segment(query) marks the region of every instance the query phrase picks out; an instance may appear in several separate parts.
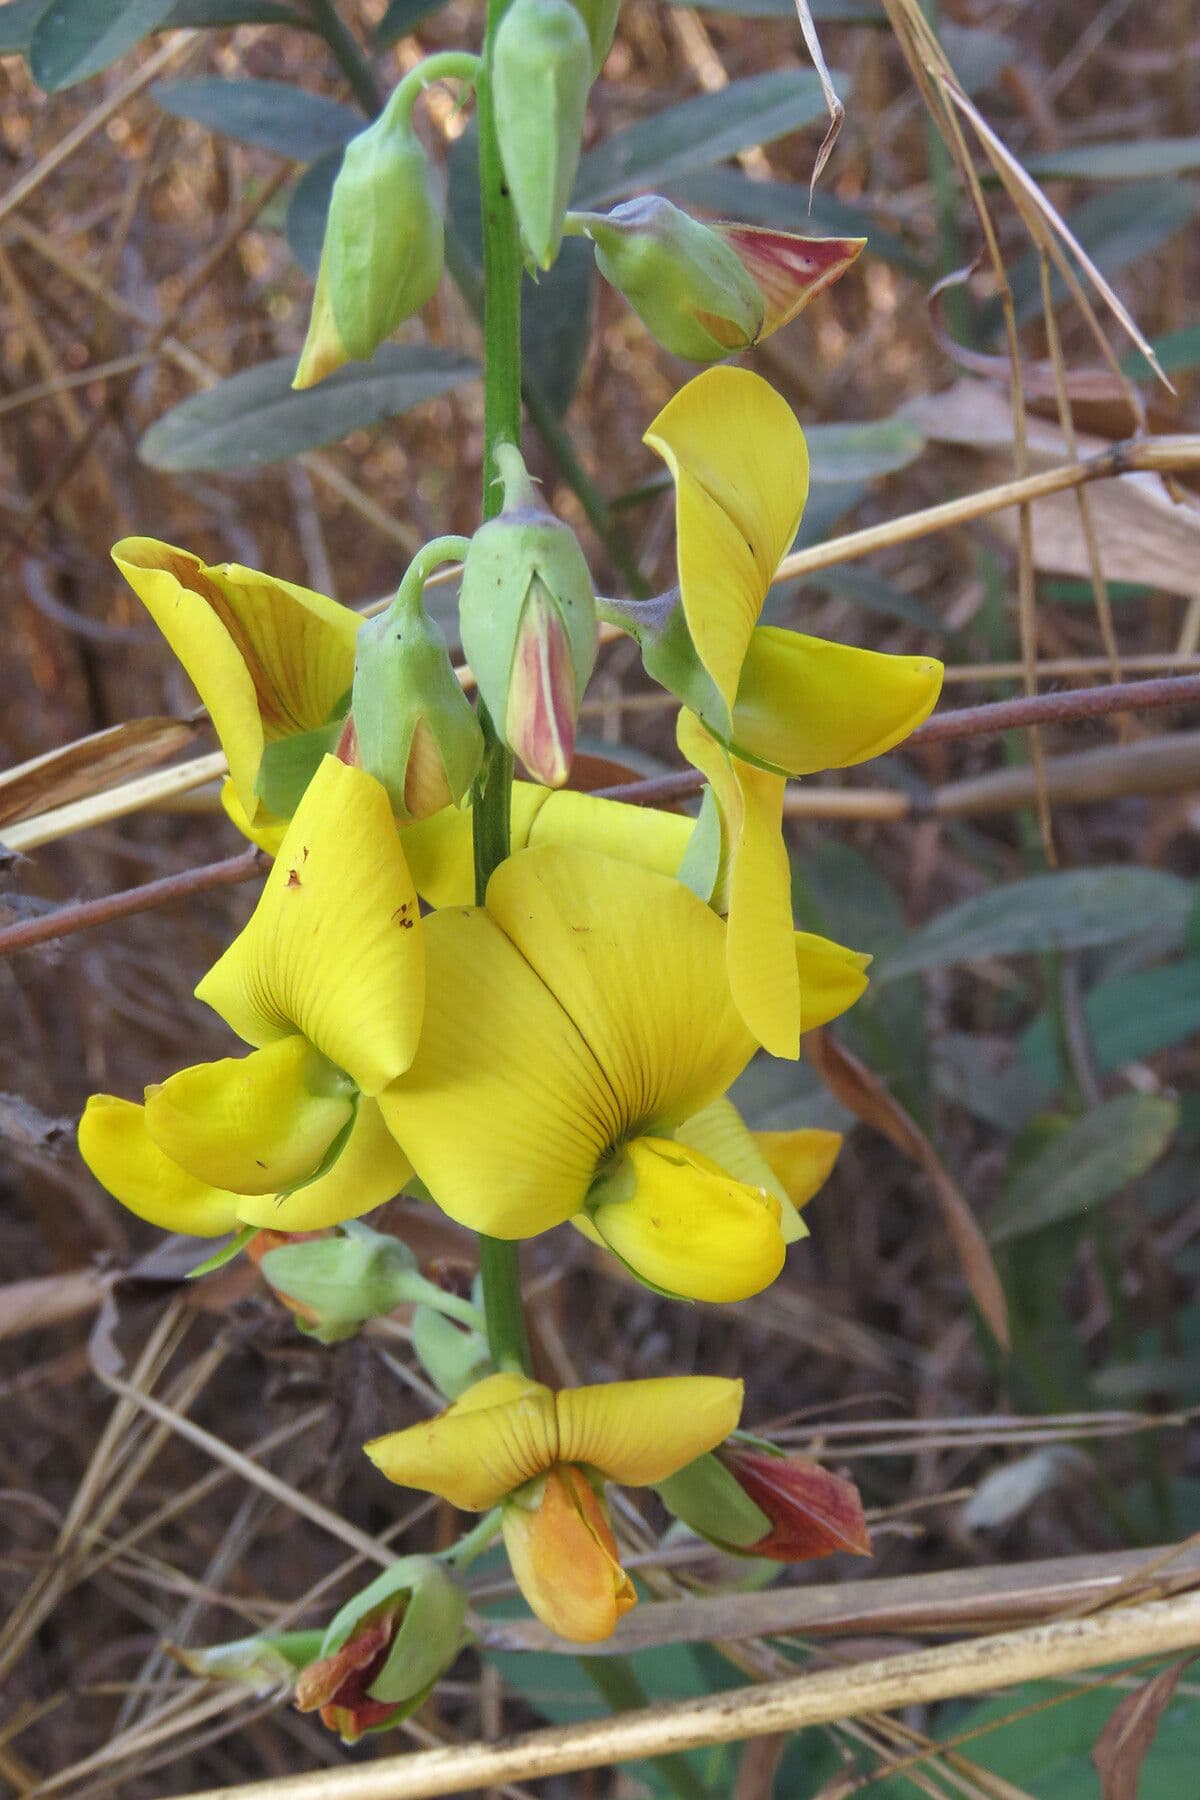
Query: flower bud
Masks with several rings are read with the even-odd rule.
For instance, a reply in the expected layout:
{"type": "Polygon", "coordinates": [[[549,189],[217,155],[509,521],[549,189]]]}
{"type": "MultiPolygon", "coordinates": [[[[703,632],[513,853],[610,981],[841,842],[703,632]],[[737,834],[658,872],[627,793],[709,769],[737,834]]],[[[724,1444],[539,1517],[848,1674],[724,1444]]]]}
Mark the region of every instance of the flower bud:
{"type": "Polygon", "coordinates": [[[578,708],[594,663],[596,642],[595,607],[590,574],[572,529],[552,515],[537,496],[517,449],[501,444],[496,458],[505,486],[505,510],[475,533],[464,562],[460,602],[462,642],[481,696],[503,741],[519,756],[534,779],[554,788],[564,785],[570,770],[578,708]]]}
{"type": "Polygon", "coordinates": [[[703,363],[718,361],[756,341],[763,323],[763,297],[734,250],[712,229],[660,196],[646,196],[617,205],[608,215],[582,215],[582,221],[595,246],[597,264],[603,277],[619,290],[660,344],[673,354],[703,363]]]}
{"type": "Polygon", "coordinates": [[[303,1331],[327,1344],[354,1335],[368,1319],[387,1315],[397,1307],[424,1298],[426,1286],[417,1269],[416,1257],[400,1239],[353,1220],[344,1222],[338,1232],[287,1234],[261,1233],[262,1249],[256,1243],[253,1258],[264,1278],[295,1315],[303,1331]]]}
{"type": "Polygon", "coordinates": [[[599,270],[623,295],[662,346],[677,355],[703,363],[718,361],[765,338],[795,317],[811,298],[843,274],[863,248],[864,239],[814,239],[737,223],[701,223],[663,197],[645,196],[619,205],[606,215],[582,213],[572,217],[594,242],[599,270]]]}
{"type": "Polygon", "coordinates": [[[442,631],[424,611],[419,598],[402,594],[383,615],[365,624],[358,635],[352,703],[357,763],[383,783],[398,820],[422,819],[464,799],[480,769],[484,746],[481,727],[453,669],[442,631]]]}
{"type": "Polygon", "coordinates": [[[810,1459],[784,1454],[734,1438],[657,1486],[667,1508],[698,1534],[730,1552],[788,1562],[813,1560],[839,1551],[857,1555],[871,1555],[872,1547],[858,1490],[853,1482],[829,1473],[810,1459]]]}
{"type": "Polygon", "coordinates": [[[611,49],[614,40],[621,0],[572,0],[587,29],[592,51],[592,71],[593,79],[598,76],[611,49]]]}
{"type": "Polygon", "coordinates": [[[597,1642],[610,1636],[621,1616],[636,1604],[636,1591],[621,1565],[605,1504],[579,1466],[561,1463],[504,1503],[501,1528],[514,1577],[535,1615],[556,1634],[576,1642],[597,1642]]]}
{"type": "Polygon", "coordinates": [[[282,1685],[291,1686],[300,1672],[319,1654],[323,1633],[317,1629],[277,1633],[268,1633],[204,1647],[166,1646],[170,1655],[190,1673],[204,1680],[239,1683],[260,1694],[268,1694],[282,1685]]]}
{"type": "Polygon", "coordinates": [[[580,155],[586,100],[593,73],[593,47],[588,27],[571,0],[514,0],[502,20],[495,38],[492,81],[497,136],[503,165],[521,232],[538,266],[548,270],[557,256],[580,155]]]}
{"type": "Polygon", "coordinates": [[[325,1632],[320,1659],[307,1666],[297,1683],[295,1702],[300,1711],[319,1710],[322,1721],[349,1743],[404,1719],[421,1704],[440,1675],[450,1666],[464,1643],[465,1591],[444,1564],[424,1555],[402,1558],[340,1609],[325,1632]]]}
{"type": "Polygon", "coordinates": [[[347,145],[331,199],[309,330],[292,386],[311,387],[349,359],[369,360],[381,343],[432,296],[440,280],[444,255],[444,223],[431,190],[427,156],[411,124],[409,104],[393,105],[347,145]]]}

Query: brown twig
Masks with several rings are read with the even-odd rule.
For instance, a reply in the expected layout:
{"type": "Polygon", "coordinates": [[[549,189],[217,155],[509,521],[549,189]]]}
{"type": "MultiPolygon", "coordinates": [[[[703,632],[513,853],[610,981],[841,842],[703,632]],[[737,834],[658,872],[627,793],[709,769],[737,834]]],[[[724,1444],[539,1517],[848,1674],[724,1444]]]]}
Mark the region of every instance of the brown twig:
{"type": "MultiPolygon", "coordinates": [[[[1109,714],[1200,702],[1200,674],[1117,683],[1050,694],[1023,697],[949,711],[927,721],[907,738],[906,745],[919,748],[927,744],[1003,732],[1036,724],[1050,724],[1104,716],[1109,714]]],[[[704,776],[691,769],[663,776],[596,790],[599,797],[651,806],[693,794],[704,786],[704,776]]]]}
{"type": "Polygon", "coordinates": [[[237,855],[106,896],[62,906],[35,919],[21,921],[0,932],[0,957],[105,923],[214,889],[251,879],[266,867],[267,859],[256,846],[237,855]]]}

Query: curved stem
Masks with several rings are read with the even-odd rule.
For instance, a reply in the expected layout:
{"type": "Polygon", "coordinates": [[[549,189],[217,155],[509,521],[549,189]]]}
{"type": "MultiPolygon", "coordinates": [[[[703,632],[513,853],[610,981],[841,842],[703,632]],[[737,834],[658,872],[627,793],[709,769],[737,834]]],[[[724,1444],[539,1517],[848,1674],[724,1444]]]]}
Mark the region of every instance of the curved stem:
{"type": "Polygon", "coordinates": [[[445,535],[432,540],[417,551],[402,578],[392,605],[402,613],[412,609],[419,611],[422,605],[424,587],[436,568],[447,563],[463,561],[470,546],[470,539],[457,535],[445,535]]]}
{"type": "MultiPolygon", "coordinates": [[[[495,458],[502,443],[521,445],[520,289],[522,264],[518,227],[501,160],[492,99],[491,72],[495,34],[510,0],[489,0],[482,64],[476,82],[484,263],[484,447],[482,511],[485,520],[495,517],[504,503],[495,458]]],[[[530,1361],[520,1289],[518,1244],[481,1235],[478,1244],[489,1352],[497,1369],[529,1370],[530,1361]]],[[[476,900],[482,905],[491,873],[509,854],[513,757],[500,740],[481,700],[478,711],[486,746],[483,770],[473,806],[476,900]]]]}
{"type": "Polygon", "coordinates": [[[472,53],[447,51],[435,53],[423,59],[401,80],[387,103],[387,110],[398,121],[406,123],[410,121],[417,100],[425,89],[435,81],[448,79],[461,81],[471,86],[476,83],[481,65],[481,59],[472,53]]]}

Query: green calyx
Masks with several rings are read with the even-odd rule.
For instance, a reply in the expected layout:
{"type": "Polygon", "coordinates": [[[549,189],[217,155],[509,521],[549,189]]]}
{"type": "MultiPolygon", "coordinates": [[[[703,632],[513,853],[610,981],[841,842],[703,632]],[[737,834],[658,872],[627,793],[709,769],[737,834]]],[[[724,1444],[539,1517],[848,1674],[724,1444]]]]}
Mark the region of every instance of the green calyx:
{"type": "Polygon", "coordinates": [[[720,361],[755,341],[763,325],[764,296],[736,253],[718,233],[660,196],[645,196],[621,204],[607,214],[571,214],[570,229],[584,232],[593,241],[599,271],[626,299],[659,343],[671,353],[701,363],[720,361]]]}
{"type": "Polygon", "coordinates": [[[486,1342],[480,1332],[461,1328],[442,1313],[428,1306],[420,1306],[414,1310],[411,1327],[413,1348],[426,1373],[447,1401],[453,1401],[478,1381],[493,1372],[486,1342]]]}
{"type": "Polygon", "coordinates": [[[659,1484],[656,1490],[671,1513],[698,1535],[728,1551],[747,1553],[772,1530],[771,1520],[745,1492],[717,1455],[709,1452],[659,1484]]]}
{"type": "Polygon", "coordinates": [[[521,232],[536,263],[545,270],[553,264],[562,240],[564,221],[579,162],[587,97],[593,74],[593,41],[580,10],[568,0],[514,0],[502,19],[495,37],[491,78],[499,149],[521,232]]]}
{"type": "Polygon", "coordinates": [[[421,590],[429,563],[418,558],[389,610],[359,630],[351,706],[359,764],[386,787],[396,818],[405,821],[427,817],[448,804],[461,804],[479,772],[484,750],[483,732],[451,664],[444,634],[423,608],[421,590]]]}
{"type": "Polygon", "coordinates": [[[464,1588],[445,1564],[430,1557],[417,1555],[400,1559],[340,1608],[326,1629],[320,1655],[329,1656],[341,1649],[359,1630],[386,1612],[397,1612],[398,1620],[386,1661],[367,1691],[370,1698],[383,1703],[416,1706],[457,1655],[466,1640],[464,1625],[468,1600],[464,1588]]]}
{"type": "Polygon", "coordinates": [[[580,15],[587,30],[592,52],[592,79],[599,75],[614,40],[621,0],[573,0],[576,10],[580,15]]]}
{"type": "Polygon", "coordinates": [[[356,1221],[344,1221],[335,1234],[269,1250],[261,1259],[261,1273],[271,1286],[315,1315],[311,1323],[298,1321],[302,1330],[324,1343],[334,1343],[355,1334],[367,1320],[388,1315],[399,1306],[415,1304],[450,1315],[475,1332],[483,1322],[472,1304],[442,1290],[420,1273],[413,1253],[400,1239],[356,1221]]]}
{"type": "Polygon", "coordinates": [[[688,628],[678,588],[646,601],[604,600],[598,603],[598,614],[604,621],[618,626],[637,641],[647,674],[695,713],[722,742],[729,742],[733,725],[724,699],[701,662],[688,628]]]}
{"type": "Polygon", "coordinates": [[[266,1694],[284,1684],[291,1684],[300,1670],[320,1656],[323,1633],[318,1629],[278,1633],[269,1633],[199,1648],[169,1646],[171,1655],[192,1674],[207,1680],[221,1680],[244,1685],[258,1693],[266,1694]]]}

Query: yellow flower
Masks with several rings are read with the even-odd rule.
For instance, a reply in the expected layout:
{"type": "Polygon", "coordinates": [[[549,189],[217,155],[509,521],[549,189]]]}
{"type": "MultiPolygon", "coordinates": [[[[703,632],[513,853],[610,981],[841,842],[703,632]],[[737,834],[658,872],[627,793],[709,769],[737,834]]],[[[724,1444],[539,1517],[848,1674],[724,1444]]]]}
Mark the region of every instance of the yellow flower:
{"type": "MultiPolygon", "coordinates": [[[[778,1196],[700,1157],[680,1156],[670,1141],[684,1122],[721,1097],[752,1056],[755,1044],[734,1006],[725,974],[725,925],[695,894],[667,876],[588,851],[556,846],[519,852],[494,872],[484,907],[447,906],[425,921],[430,1000],[412,1067],[379,1096],[385,1118],[435,1200],[452,1218],[493,1236],[532,1236],[582,1212],[634,1271],[669,1291],[732,1301],[757,1291],[777,1275],[785,1244],[778,1196]],[[659,1226],[668,1200],[673,1220],[669,1240],[659,1226]]],[[[804,937],[796,949],[814,1026],[845,1010],[865,986],[861,958],[825,940],[804,937]]]]}
{"type": "Polygon", "coordinates": [[[98,1177],[118,1198],[145,1217],[204,1234],[224,1230],[230,1220],[308,1230],[365,1211],[395,1191],[409,1172],[403,1158],[379,1154],[384,1137],[373,1098],[409,1066],[416,1048],[424,999],[424,952],[417,900],[384,788],[370,776],[327,755],[300,801],[254,913],[246,927],[195,990],[253,1048],[251,1054],[192,1067],[147,1090],[144,1109],[101,1095],[92,1100],[79,1132],[83,1154],[98,1177]],[[275,1198],[299,1183],[298,1195],[281,1203],[275,1198]]]}
{"type": "Polygon", "coordinates": [[[436,1494],[463,1510],[482,1511],[502,1504],[503,1531],[515,1578],[534,1612],[550,1629],[576,1641],[596,1641],[611,1635],[619,1617],[635,1603],[636,1595],[620,1564],[602,1496],[602,1481],[639,1486],[658,1483],[719,1444],[737,1426],[742,1402],[742,1382],[708,1377],[683,1377],[605,1384],[557,1392],[515,1372],[486,1377],[436,1418],[368,1442],[365,1452],[389,1480],[436,1494]]]}
{"type": "Polygon", "coordinates": [[[644,441],[666,461],[675,481],[677,556],[682,607],[694,652],[716,691],[702,711],[705,723],[732,748],[794,776],[866,760],[895,745],[929,715],[939,694],[943,668],[934,658],[887,656],[757,625],[764,602],[780,563],[794,541],[809,490],[809,458],[803,432],[787,404],[762,378],[747,370],[724,366],[705,371],[680,390],[650,425],[644,441]]]}
{"type": "Polygon", "coordinates": [[[294,784],[299,788],[324,749],[331,749],[348,703],[354,670],[355,643],[361,620],[352,610],[304,587],[234,564],[206,565],[194,554],[150,538],[130,537],[113,546],[113,559],[166,638],[203,700],[228,760],[233,790],[248,821],[254,823],[266,810],[258,787],[268,746],[309,733],[325,734],[312,743],[307,765],[294,784]]]}

